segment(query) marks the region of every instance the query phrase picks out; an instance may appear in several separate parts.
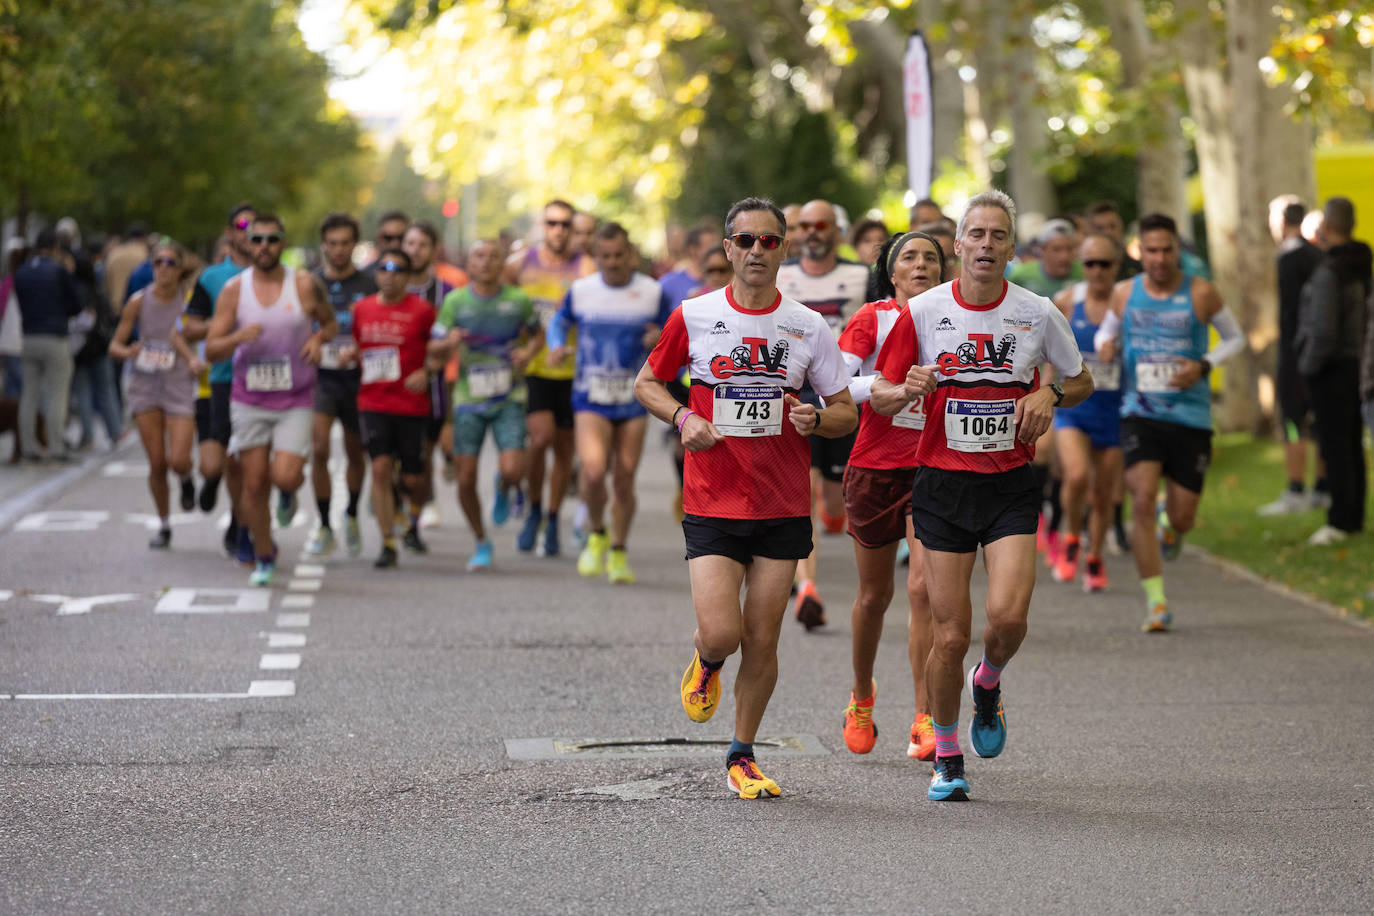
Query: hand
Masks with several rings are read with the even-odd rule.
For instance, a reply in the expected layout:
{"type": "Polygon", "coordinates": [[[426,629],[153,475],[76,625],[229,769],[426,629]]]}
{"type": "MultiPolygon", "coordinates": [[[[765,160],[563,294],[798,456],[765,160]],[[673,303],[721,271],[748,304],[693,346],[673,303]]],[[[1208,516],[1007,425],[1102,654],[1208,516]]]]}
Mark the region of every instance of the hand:
{"type": "Polygon", "coordinates": [[[562,345],[550,351],[548,363],[553,366],[557,366],[567,360],[572,353],[571,348],[567,345],[562,345]]]}
{"type": "Polygon", "coordinates": [[[1104,364],[1108,364],[1112,362],[1116,359],[1118,348],[1117,341],[1113,339],[1105,342],[1097,353],[1098,361],[1104,364]]]}
{"type": "Polygon", "coordinates": [[[300,356],[310,364],[318,366],[321,360],[322,350],[322,344],[317,334],[311,336],[300,350],[300,356]]]}
{"type": "Polygon", "coordinates": [[[136,341],[126,345],[126,350],[127,354],[124,360],[129,361],[136,360],[143,347],[141,341],[136,341]]]}
{"type": "Polygon", "coordinates": [[[259,324],[253,323],[242,326],[238,332],[239,342],[250,342],[255,341],[260,338],[263,332],[263,327],[259,324]]]}
{"type": "Polygon", "coordinates": [[[512,351],[510,358],[511,365],[516,371],[521,371],[527,366],[533,355],[527,347],[521,347],[512,351]]]}
{"type": "Polygon", "coordinates": [[[904,384],[904,391],[907,402],[934,392],[937,386],[936,367],[932,366],[912,366],[908,371],[904,384]]]}
{"type": "Polygon", "coordinates": [[[661,330],[658,325],[651,323],[646,323],[644,333],[641,339],[642,346],[647,350],[652,350],[657,343],[661,336],[661,330]]]}
{"type": "Polygon", "coordinates": [[[1177,363],[1177,368],[1169,383],[1172,388],[1183,390],[1191,387],[1203,378],[1203,365],[1201,361],[1185,359],[1180,359],[1177,363]]]}
{"type": "Polygon", "coordinates": [[[1054,413],[1054,403],[1056,396],[1053,390],[1046,386],[1038,389],[1016,402],[1015,415],[1016,435],[1018,440],[1026,444],[1032,444],[1051,427],[1054,413]]]}
{"type": "Polygon", "coordinates": [[[808,436],[812,434],[819,424],[819,413],[816,406],[802,402],[794,395],[789,394],[784,397],[784,402],[789,409],[789,417],[796,431],[803,436],[808,436]]]}
{"type": "Polygon", "coordinates": [[[427,370],[422,368],[413,372],[406,377],[403,382],[404,387],[409,391],[415,393],[422,393],[428,390],[429,386],[430,377],[427,370]]]}
{"type": "Polygon", "coordinates": [[[359,353],[359,349],[356,344],[352,344],[341,347],[338,354],[338,358],[340,367],[351,366],[356,363],[359,353]]]}
{"type": "Polygon", "coordinates": [[[711,447],[725,438],[712,423],[695,412],[685,417],[682,426],[680,436],[685,447],[690,451],[702,451],[711,447]]]}
{"type": "Polygon", "coordinates": [[[194,377],[198,376],[205,370],[205,362],[193,354],[187,362],[187,368],[190,375],[194,377]]]}

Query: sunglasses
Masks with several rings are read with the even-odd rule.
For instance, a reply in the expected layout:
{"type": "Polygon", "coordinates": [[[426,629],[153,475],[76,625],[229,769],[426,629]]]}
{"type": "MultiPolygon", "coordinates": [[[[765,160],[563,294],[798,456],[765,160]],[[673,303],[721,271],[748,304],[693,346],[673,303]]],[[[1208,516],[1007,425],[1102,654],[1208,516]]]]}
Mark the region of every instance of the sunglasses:
{"type": "Polygon", "coordinates": [[[409,272],[407,268],[395,262],[387,262],[377,266],[379,271],[387,273],[404,273],[409,272]]]}
{"type": "Polygon", "coordinates": [[[253,224],[251,219],[242,218],[234,221],[232,225],[237,229],[241,231],[246,230],[253,224]]]}
{"type": "Polygon", "coordinates": [[[804,221],[797,224],[802,231],[807,232],[814,230],[817,231],[824,231],[830,228],[831,224],[827,221],[821,220],[822,221],[808,222],[804,221]]]}
{"type": "Polygon", "coordinates": [[[708,274],[722,274],[730,272],[731,268],[727,266],[711,266],[706,268],[704,272],[708,274]]]}
{"type": "Polygon", "coordinates": [[[380,234],[378,237],[381,241],[394,243],[399,242],[403,239],[403,234],[380,234]]]}
{"type": "Polygon", "coordinates": [[[1082,261],[1084,268],[1098,268],[1105,269],[1115,267],[1115,262],[1110,260],[1091,259],[1082,261]]]}
{"type": "Polygon", "coordinates": [[[180,267],[179,262],[174,259],[168,258],[159,258],[153,260],[153,267],[171,267],[175,268],[180,267]]]}
{"type": "Polygon", "coordinates": [[[553,228],[571,228],[573,224],[571,220],[552,220],[546,219],[544,224],[548,227],[553,228]]]}
{"type": "Polygon", "coordinates": [[[282,241],[283,236],[275,232],[270,234],[253,234],[249,236],[250,243],[255,245],[268,244],[276,244],[282,241]]]}
{"type": "Polygon", "coordinates": [[[737,233],[729,238],[735,246],[743,250],[749,250],[753,248],[756,241],[766,250],[773,250],[779,247],[784,241],[783,237],[773,234],[756,235],[751,233],[737,233]]]}

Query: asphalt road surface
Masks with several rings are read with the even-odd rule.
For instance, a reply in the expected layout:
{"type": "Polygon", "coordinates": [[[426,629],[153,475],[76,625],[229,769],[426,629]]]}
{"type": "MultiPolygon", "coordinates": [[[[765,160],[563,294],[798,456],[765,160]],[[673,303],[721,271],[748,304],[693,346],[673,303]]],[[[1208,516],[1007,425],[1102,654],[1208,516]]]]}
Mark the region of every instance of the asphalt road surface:
{"type": "Polygon", "coordinates": [[[1187,555],[1165,571],[1177,629],[1164,637],[1138,633],[1144,603],[1127,560],[1110,558],[1111,591],[1093,598],[1040,574],[1027,641],[1003,677],[1010,741],[998,760],[967,759],[972,801],[938,804],[925,799],[929,768],[904,755],[912,712],[902,599],[892,608],[878,663],[877,749],[862,758],[846,752],[839,731],[850,684],[848,608],[856,587],[849,539],[823,537],[820,584],[831,624],[810,636],[789,618],[782,637],[780,679],[765,721],[759,762],[784,788],[780,800],[742,802],[726,789],[722,744],[732,735],[729,703],[705,726],[687,721],[676,688],[691,653],[692,617],[680,533],[670,515],[671,462],[651,435],[631,553],[638,584],[618,587],[577,577],[566,510],[563,559],[517,555],[514,521],[496,533],[497,569],[483,575],[464,572],[473,545],[447,484],[427,557],[403,554],[399,571],[373,570],[378,537],[364,509],[365,555],[316,563],[300,557],[315,517],[310,504],[280,537],[283,559],[275,587],[257,591],[219,549],[220,514],[176,516],[172,551],[148,551],[146,472],[137,443],[79,469],[8,476],[0,509],[0,913],[645,913],[746,911],[801,913],[1354,913],[1374,910],[1374,633],[1187,555]]]}

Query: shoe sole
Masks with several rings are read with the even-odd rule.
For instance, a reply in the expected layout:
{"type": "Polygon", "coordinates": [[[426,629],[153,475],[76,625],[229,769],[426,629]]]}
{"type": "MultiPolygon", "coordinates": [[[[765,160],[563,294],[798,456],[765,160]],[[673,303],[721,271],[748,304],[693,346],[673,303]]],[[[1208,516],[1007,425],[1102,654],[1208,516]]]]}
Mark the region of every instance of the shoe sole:
{"type": "MultiPolygon", "coordinates": [[[[975,718],[969,722],[967,733],[970,746],[980,758],[993,759],[1000,755],[1005,748],[1005,739],[1006,731],[1005,720],[1003,715],[1003,742],[993,753],[985,753],[979,749],[974,739],[973,728],[976,721],[976,711],[975,718]]],[[[974,678],[978,665],[970,668],[966,678],[966,682],[971,702],[974,702],[973,698],[974,678]]]]}
{"type": "Polygon", "coordinates": [[[745,795],[742,790],[736,787],[732,780],[727,775],[727,787],[741,799],[746,800],[772,799],[780,797],[781,792],[773,793],[763,789],[758,790],[754,795],[745,795]]]}
{"type": "Polygon", "coordinates": [[[948,801],[965,802],[969,800],[968,792],[966,787],[955,787],[942,795],[934,794],[932,790],[928,790],[928,799],[934,801],[948,801]]]}

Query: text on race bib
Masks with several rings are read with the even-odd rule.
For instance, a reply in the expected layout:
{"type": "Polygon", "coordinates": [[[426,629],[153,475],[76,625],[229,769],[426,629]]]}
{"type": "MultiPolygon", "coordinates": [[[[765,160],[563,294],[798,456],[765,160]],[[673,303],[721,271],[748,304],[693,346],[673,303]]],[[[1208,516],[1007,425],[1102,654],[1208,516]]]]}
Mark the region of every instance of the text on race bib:
{"type": "Polygon", "coordinates": [[[950,399],[945,402],[945,429],[947,444],[950,449],[963,452],[990,452],[1011,450],[1015,444],[1015,400],[1009,399],[991,401],[950,399]]]}
{"type": "Polygon", "coordinates": [[[362,365],[361,384],[369,384],[401,381],[401,368],[399,351],[396,346],[371,348],[363,351],[361,355],[362,365]]]}
{"type": "Polygon", "coordinates": [[[135,361],[135,368],[143,372],[163,372],[171,370],[174,366],[176,361],[176,353],[170,343],[162,341],[145,341],[135,361]]]}
{"type": "Polygon", "coordinates": [[[1084,357],[1084,363],[1094,383],[1095,391],[1114,391],[1119,389],[1120,385],[1121,365],[1119,359],[1105,364],[1094,357],[1084,357]]]}
{"type": "Polygon", "coordinates": [[[926,422],[926,416],[923,397],[918,397],[904,406],[900,412],[891,418],[893,427],[918,430],[924,429],[926,422]]]}
{"type": "Polygon", "coordinates": [[[587,377],[587,397],[591,403],[609,406],[625,405],[634,401],[633,389],[635,375],[623,372],[590,372],[587,377]]]}
{"type": "Polygon", "coordinates": [[[1148,393],[1161,393],[1179,390],[1171,386],[1171,381],[1178,368],[1176,356],[1158,355],[1141,359],[1135,364],[1136,387],[1138,391],[1148,393]]]}
{"type": "Polygon", "coordinates": [[[249,364],[245,377],[246,390],[263,392],[288,391],[292,389],[292,375],[290,358],[286,356],[261,358],[253,361],[249,364]]]}
{"type": "Polygon", "coordinates": [[[476,399],[488,399],[506,396],[512,389],[513,375],[511,367],[501,364],[476,364],[468,367],[466,376],[469,396],[476,399]]]}
{"type": "Polygon", "coordinates": [[[353,345],[352,337],[340,336],[323,345],[321,352],[320,369],[336,370],[349,367],[341,358],[342,350],[353,345]]]}
{"type": "Polygon", "coordinates": [[[774,386],[752,386],[718,385],[713,390],[713,424],[722,435],[744,437],[781,435],[783,415],[783,393],[781,388],[774,386]]]}

